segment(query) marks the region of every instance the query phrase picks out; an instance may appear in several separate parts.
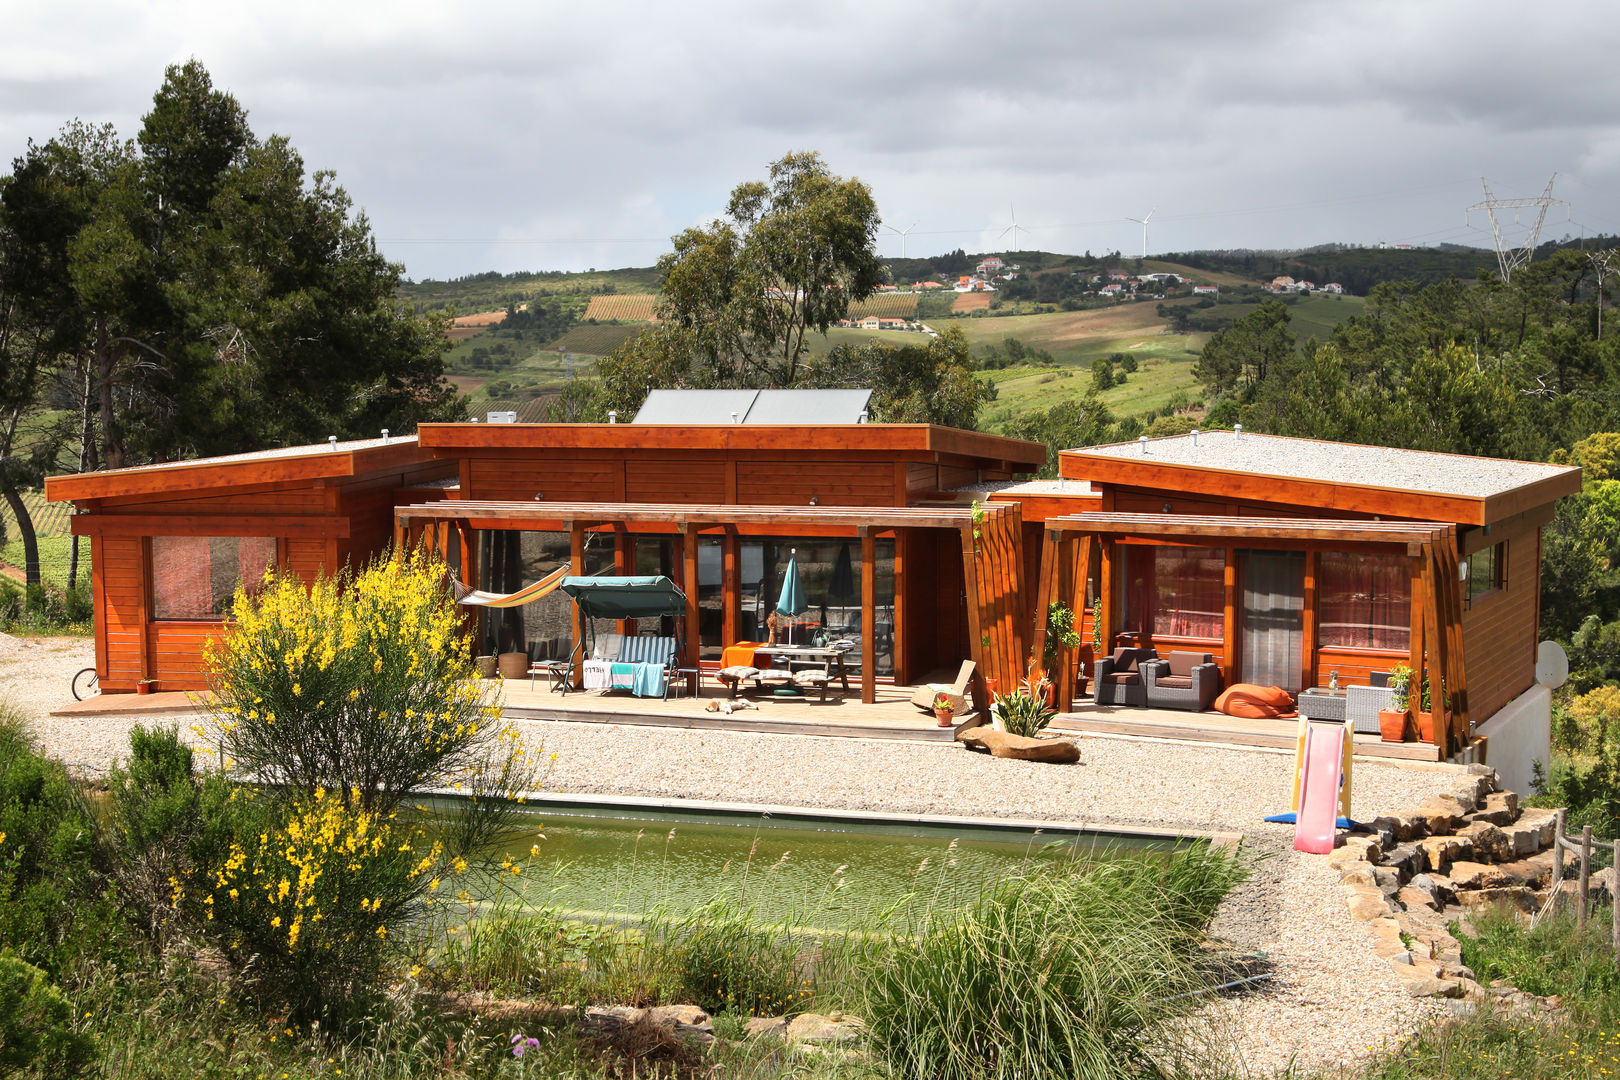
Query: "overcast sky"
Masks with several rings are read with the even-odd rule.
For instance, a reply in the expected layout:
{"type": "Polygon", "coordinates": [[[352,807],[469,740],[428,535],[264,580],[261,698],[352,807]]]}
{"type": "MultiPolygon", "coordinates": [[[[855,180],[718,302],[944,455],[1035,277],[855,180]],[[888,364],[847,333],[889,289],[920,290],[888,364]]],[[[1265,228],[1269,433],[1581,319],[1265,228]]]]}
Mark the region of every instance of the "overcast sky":
{"type": "MultiPolygon", "coordinates": [[[[0,0],[0,150],[7,162],[72,118],[112,122],[133,137],[168,64],[196,57],[248,110],[257,135],[287,134],[310,168],[330,169],[369,217],[385,251],[417,279],[477,272],[651,265],[674,232],[718,213],[730,189],[791,149],[818,149],[835,172],[869,182],[886,224],[906,231],[906,254],[995,251],[1016,247],[1140,254],[1148,211],[1150,252],[1233,247],[1294,247],[1329,242],[1491,245],[1488,218],[1464,209],[1482,199],[1482,175],[1501,199],[1539,196],[1554,171],[1559,176],[1542,238],[1620,231],[1620,16],[1611,0],[1560,2],[1120,3],[867,0],[861,3],[419,3],[95,3],[0,0]]],[[[885,229],[879,250],[898,256],[902,238],[885,229]]]]}

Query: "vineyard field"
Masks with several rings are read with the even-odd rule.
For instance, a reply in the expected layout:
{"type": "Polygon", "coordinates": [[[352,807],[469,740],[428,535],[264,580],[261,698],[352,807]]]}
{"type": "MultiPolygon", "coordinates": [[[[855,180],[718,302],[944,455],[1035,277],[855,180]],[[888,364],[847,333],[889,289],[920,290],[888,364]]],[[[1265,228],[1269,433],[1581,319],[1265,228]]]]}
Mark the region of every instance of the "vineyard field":
{"type": "Polygon", "coordinates": [[[592,295],[584,317],[586,320],[632,322],[645,322],[653,320],[657,294],[633,294],[623,295],[592,295]]]}
{"type": "Polygon", "coordinates": [[[848,318],[855,319],[868,317],[891,318],[915,318],[917,314],[918,295],[914,294],[892,294],[881,293],[875,294],[860,302],[850,304],[848,318]]]}
{"type": "Polygon", "coordinates": [[[632,325],[576,325],[547,347],[564,352],[598,356],[604,356],[635,336],[640,331],[640,327],[632,325]]]}

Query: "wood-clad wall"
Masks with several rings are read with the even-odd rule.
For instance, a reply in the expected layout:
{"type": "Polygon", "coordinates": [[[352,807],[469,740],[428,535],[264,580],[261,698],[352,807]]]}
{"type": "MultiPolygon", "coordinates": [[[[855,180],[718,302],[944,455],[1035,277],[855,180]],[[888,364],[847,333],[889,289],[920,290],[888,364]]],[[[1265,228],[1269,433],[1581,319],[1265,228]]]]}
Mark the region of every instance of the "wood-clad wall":
{"type": "Polygon", "coordinates": [[[1469,710],[1476,723],[1483,722],[1533,684],[1537,642],[1537,608],[1539,601],[1539,552],[1536,534],[1532,532],[1507,540],[1506,588],[1477,597],[1462,613],[1462,635],[1467,665],[1469,710]]]}

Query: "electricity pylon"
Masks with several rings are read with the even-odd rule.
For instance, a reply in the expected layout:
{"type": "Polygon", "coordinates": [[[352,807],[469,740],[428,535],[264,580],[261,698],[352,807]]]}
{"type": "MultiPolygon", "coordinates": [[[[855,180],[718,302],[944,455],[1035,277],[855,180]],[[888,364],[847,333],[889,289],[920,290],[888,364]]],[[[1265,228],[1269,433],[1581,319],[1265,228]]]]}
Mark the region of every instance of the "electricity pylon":
{"type": "Polygon", "coordinates": [[[1476,210],[1486,210],[1491,223],[1499,265],[1501,278],[1504,283],[1510,280],[1512,271],[1531,262],[1548,207],[1559,205],[1568,207],[1568,202],[1552,198],[1551,192],[1557,177],[1554,173],[1540,196],[1535,198],[1497,199],[1492,192],[1487,181],[1482,177],[1485,199],[1466,210],[1471,225],[1471,213],[1476,210]],[[1520,224],[1518,210],[1532,207],[1538,210],[1534,225],[1529,228],[1525,244],[1518,247],[1506,247],[1497,210],[1515,209],[1515,225],[1520,224]]]}

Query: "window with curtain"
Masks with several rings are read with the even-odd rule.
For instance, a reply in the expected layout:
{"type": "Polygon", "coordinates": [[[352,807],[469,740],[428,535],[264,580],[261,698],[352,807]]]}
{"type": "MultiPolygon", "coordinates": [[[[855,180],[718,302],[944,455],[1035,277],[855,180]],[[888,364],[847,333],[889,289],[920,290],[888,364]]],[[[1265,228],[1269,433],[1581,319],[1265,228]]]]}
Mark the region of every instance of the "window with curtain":
{"type": "Polygon", "coordinates": [[[1401,556],[1324,552],[1318,555],[1317,579],[1318,613],[1318,642],[1321,647],[1382,649],[1405,652],[1410,648],[1410,562],[1401,556]]]}
{"type": "Polygon", "coordinates": [[[1124,544],[1125,592],[1124,628],[1159,635],[1221,641],[1224,634],[1224,549],[1203,547],[1160,547],[1124,544]]]}
{"type": "Polygon", "coordinates": [[[217,620],[227,616],[239,581],[251,594],[260,588],[267,568],[275,561],[277,540],[273,537],[192,537],[156,536],[151,538],[153,618],[157,620],[217,620]]]}

